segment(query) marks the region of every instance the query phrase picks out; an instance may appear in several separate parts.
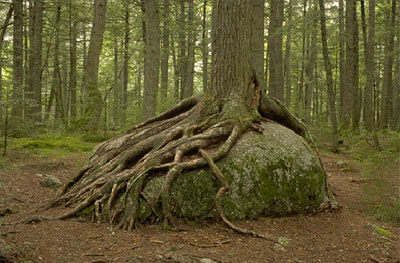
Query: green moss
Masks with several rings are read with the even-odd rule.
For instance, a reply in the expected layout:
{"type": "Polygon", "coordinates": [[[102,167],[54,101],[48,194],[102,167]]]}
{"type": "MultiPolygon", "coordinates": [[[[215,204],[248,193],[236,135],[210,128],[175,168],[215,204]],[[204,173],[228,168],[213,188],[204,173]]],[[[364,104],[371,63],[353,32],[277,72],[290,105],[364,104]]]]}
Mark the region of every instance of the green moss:
{"type": "Polygon", "coordinates": [[[91,215],[94,209],[94,206],[93,205],[80,211],[76,214],[76,217],[85,216],[91,215]]]}
{"type": "Polygon", "coordinates": [[[375,231],[382,236],[388,237],[389,238],[394,236],[395,235],[391,232],[383,228],[377,226],[373,228],[375,229],[375,231]]]}
{"type": "Polygon", "coordinates": [[[77,153],[86,152],[90,152],[94,148],[95,144],[82,141],[80,138],[76,137],[54,136],[46,135],[42,135],[32,138],[24,138],[10,139],[10,146],[9,150],[15,150],[24,151],[28,153],[32,153],[39,156],[62,157],[77,153]]]}
{"type": "MultiPolygon", "coordinates": [[[[223,196],[222,207],[226,216],[230,219],[254,218],[261,215],[280,216],[298,213],[305,213],[316,210],[327,201],[329,195],[326,191],[324,174],[315,155],[300,136],[298,136],[291,131],[277,124],[263,124],[264,135],[253,132],[244,135],[225,158],[216,163],[230,184],[230,190],[223,196]]],[[[215,196],[221,185],[209,169],[192,171],[178,177],[171,190],[171,202],[174,214],[179,217],[185,217],[191,220],[199,220],[216,214],[215,209],[215,196]]]]}

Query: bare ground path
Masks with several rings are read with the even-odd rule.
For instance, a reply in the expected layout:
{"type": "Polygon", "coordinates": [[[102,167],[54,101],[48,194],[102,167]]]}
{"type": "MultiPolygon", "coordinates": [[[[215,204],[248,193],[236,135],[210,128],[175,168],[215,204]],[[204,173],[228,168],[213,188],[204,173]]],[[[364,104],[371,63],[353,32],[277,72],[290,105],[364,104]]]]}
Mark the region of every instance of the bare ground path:
{"type": "MultiPolygon", "coordinates": [[[[398,226],[370,220],[366,211],[362,188],[363,181],[356,166],[346,161],[352,167],[351,171],[342,172],[337,163],[341,156],[323,156],[323,162],[329,176],[329,183],[335,192],[337,200],[342,207],[339,211],[280,218],[262,218],[256,221],[236,222],[261,233],[266,231],[276,237],[283,237],[289,240],[288,244],[277,245],[264,240],[243,236],[232,232],[220,223],[211,222],[207,224],[193,225],[189,223],[180,225],[181,231],[164,233],[159,225],[144,226],[133,232],[118,231],[114,232],[105,224],[96,225],[82,218],[63,221],[42,222],[35,224],[1,225],[1,223],[15,222],[32,215],[37,208],[54,197],[54,191],[41,187],[39,183],[41,179],[37,174],[53,174],[64,183],[79,170],[85,155],[78,155],[70,158],[56,159],[14,158],[5,171],[0,171],[0,212],[11,208],[11,213],[0,218],[0,262],[61,262],[89,262],[93,263],[118,262],[241,262],[358,262],[392,263],[400,262],[399,249],[399,230],[398,226]],[[375,226],[380,226],[394,233],[393,237],[385,237],[375,232],[375,226]]],[[[48,212],[54,214],[61,212],[54,209],[48,212]]]]}

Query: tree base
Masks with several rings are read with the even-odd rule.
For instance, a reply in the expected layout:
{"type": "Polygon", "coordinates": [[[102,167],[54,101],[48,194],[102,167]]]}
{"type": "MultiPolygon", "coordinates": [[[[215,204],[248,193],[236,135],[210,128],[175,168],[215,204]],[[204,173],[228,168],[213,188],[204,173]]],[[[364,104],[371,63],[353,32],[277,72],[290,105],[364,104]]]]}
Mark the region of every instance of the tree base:
{"type": "MultiPolygon", "coordinates": [[[[61,215],[56,219],[62,219],[79,215],[90,214],[94,222],[105,221],[118,228],[131,230],[139,223],[151,217],[165,222],[164,226],[174,218],[175,204],[171,203],[175,196],[171,190],[175,185],[176,180],[183,174],[191,173],[208,166],[212,168],[214,176],[223,185],[215,196],[209,197],[216,201],[216,209],[221,218],[229,225],[228,219],[224,216],[222,195],[229,190],[229,182],[214,163],[225,158],[241,136],[251,130],[261,133],[263,129],[261,123],[273,120],[286,126],[305,138],[312,144],[312,140],[303,124],[294,117],[279,101],[269,98],[261,98],[258,113],[253,116],[244,113],[242,117],[229,118],[216,107],[210,106],[209,101],[198,97],[192,97],[183,101],[176,107],[131,129],[125,133],[115,137],[97,146],[86,167],[63,188],[58,194],[58,198],[51,203],[48,207],[60,204],[73,207],[68,213],[61,215]],[[147,188],[154,180],[160,183],[152,195],[148,194],[147,188]],[[148,212],[142,209],[145,205],[148,212]]],[[[326,179],[321,166],[322,181],[316,188],[323,187],[327,197],[326,179]]],[[[202,191],[202,186],[198,185],[198,191],[202,191]]]]}

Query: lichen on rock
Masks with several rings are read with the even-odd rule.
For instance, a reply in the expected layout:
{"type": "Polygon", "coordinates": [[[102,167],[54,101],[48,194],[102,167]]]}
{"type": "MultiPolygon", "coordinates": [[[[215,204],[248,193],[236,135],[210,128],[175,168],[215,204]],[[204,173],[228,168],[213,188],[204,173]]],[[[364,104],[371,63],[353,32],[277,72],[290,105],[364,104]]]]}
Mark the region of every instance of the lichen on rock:
{"type": "MultiPolygon", "coordinates": [[[[280,216],[311,212],[324,205],[329,200],[325,184],[325,176],[316,154],[308,145],[303,138],[284,126],[273,122],[261,123],[262,133],[251,131],[245,133],[231,150],[226,157],[216,163],[230,184],[230,189],[224,196],[222,204],[225,215],[230,219],[236,219],[253,218],[264,215],[269,216],[280,216]]],[[[215,196],[220,186],[209,168],[187,172],[178,177],[171,188],[170,202],[172,206],[172,213],[177,217],[183,217],[193,220],[197,220],[216,215],[215,208],[215,196]]],[[[151,180],[146,186],[144,192],[150,196],[157,193],[162,184],[160,178],[151,180]]]]}

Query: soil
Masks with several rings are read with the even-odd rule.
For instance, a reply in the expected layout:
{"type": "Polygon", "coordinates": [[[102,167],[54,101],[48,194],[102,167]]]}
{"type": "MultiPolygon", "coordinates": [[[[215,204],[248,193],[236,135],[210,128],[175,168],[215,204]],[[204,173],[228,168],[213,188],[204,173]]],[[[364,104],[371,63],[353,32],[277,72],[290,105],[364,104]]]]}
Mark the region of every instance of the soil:
{"type": "MultiPolygon", "coordinates": [[[[329,183],[341,208],[335,211],[325,211],[310,215],[302,215],[280,218],[263,218],[235,223],[261,233],[267,233],[281,240],[280,244],[235,233],[217,220],[195,225],[189,222],[178,224],[179,231],[163,231],[160,224],[142,226],[132,232],[122,231],[114,231],[106,224],[96,224],[85,218],[78,218],[62,221],[47,221],[30,224],[6,224],[20,221],[29,216],[36,214],[35,210],[45,204],[55,196],[55,191],[40,185],[41,178],[38,174],[52,174],[64,183],[79,171],[82,165],[85,155],[56,159],[29,157],[15,153],[5,170],[0,172],[0,262],[60,262],[86,262],[97,263],[120,262],[198,262],[206,263],[229,262],[351,262],[400,263],[399,248],[399,227],[391,224],[374,221],[369,217],[362,187],[364,180],[360,175],[358,167],[342,156],[322,156],[329,183]],[[392,237],[386,237],[376,232],[377,225],[393,233],[392,237]],[[339,160],[343,161],[351,169],[341,169],[339,160]]],[[[60,215],[65,208],[56,208],[48,211],[44,215],[60,215]]],[[[398,174],[393,173],[393,181],[399,184],[398,174]]]]}

